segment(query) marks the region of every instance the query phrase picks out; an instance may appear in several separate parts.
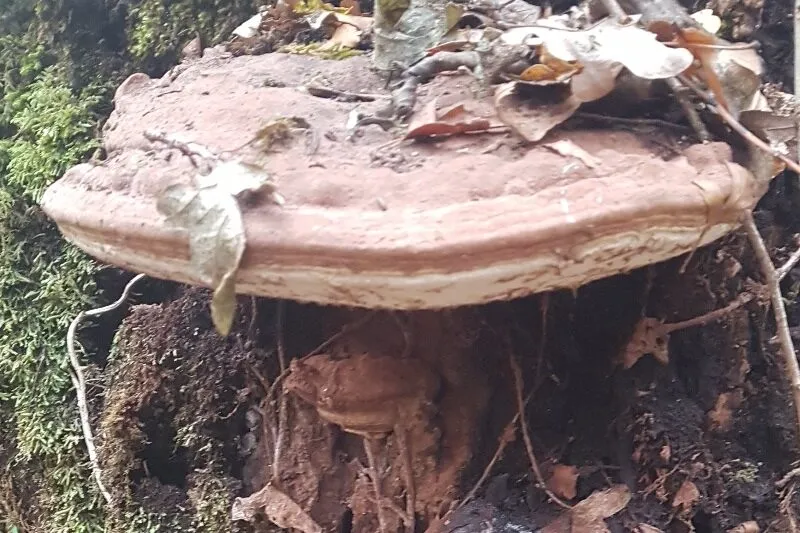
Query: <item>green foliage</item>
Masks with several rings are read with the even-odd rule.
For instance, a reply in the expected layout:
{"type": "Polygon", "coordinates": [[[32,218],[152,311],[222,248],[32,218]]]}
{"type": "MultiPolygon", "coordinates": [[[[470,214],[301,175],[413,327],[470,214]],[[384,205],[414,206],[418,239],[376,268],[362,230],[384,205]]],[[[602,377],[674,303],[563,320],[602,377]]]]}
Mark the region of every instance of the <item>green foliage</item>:
{"type": "Polygon", "coordinates": [[[154,69],[162,69],[167,64],[174,63],[179,57],[180,49],[199,33],[206,44],[215,44],[226,38],[237,24],[253,14],[261,2],[254,0],[143,0],[130,10],[127,29],[128,49],[135,64],[147,70],[154,69]]]}
{"type": "MultiPolygon", "coordinates": [[[[2,501],[11,494],[4,490],[0,496],[0,531],[84,533],[107,531],[107,518],[89,468],[68,371],[65,341],[68,325],[77,312],[92,306],[96,264],[66,241],[36,205],[46,187],[95,148],[98,119],[110,110],[112,90],[133,70],[144,68],[155,76],[173,64],[182,46],[199,31],[208,45],[219,42],[261,2],[249,0],[0,0],[0,295],[0,465],[0,487],[22,484],[16,501],[2,501]],[[21,510],[20,517],[2,516],[2,509],[21,510]]],[[[228,520],[220,488],[209,485],[198,493],[197,531],[228,520]]],[[[137,512],[115,530],[140,533],[179,530],[172,517],[137,512]]]]}
{"type": "Polygon", "coordinates": [[[58,233],[35,204],[46,186],[83,157],[95,144],[93,138],[95,97],[75,97],[57,69],[47,67],[35,74],[30,70],[21,73],[28,61],[35,66],[35,60],[23,56],[18,72],[32,79],[31,84],[9,87],[3,97],[5,126],[15,130],[13,137],[0,141],[0,291],[0,381],[0,400],[8,406],[11,414],[1,422],[6,431],[2,439],[13,439],[15,453],[10,466],[30,473],[42,472],[40,498],[43,530],[54,532],[102,532],[101,507],[86,462],[65,355],[65,333],[73,315],[90,304],[88,296],[94,292],[93,276],[95,268],[87,257],[61,239],[58,233]]]}

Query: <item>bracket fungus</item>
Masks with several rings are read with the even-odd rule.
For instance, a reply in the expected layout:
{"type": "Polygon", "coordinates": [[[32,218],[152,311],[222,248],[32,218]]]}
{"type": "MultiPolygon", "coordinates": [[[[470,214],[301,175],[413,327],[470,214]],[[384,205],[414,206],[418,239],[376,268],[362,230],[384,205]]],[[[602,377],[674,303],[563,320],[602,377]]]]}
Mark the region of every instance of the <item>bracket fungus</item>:
{"type": "MultiPolygon", "coordinates": [[[[154,80],[140,73],[132,76],[116,91],[116,108],[103,131],[107,160],[76,165],[46,191],[41,205],[67,239],[101,261],[157,277],[197,285],[210,284],[191,264],[189,238],[185,229],[169,224],[157,207],[159,195],[169,186],[189,183],[197,172],[191,157],[172,147],[160,149],[143,132],[158,130],[223,154],[259,161],[274,179],[286,203],[252,202],[241,213],[247,242],[235,276],[237,293],[344,306],[410,310],[446,308],[509,299],[559,288],[571,288],[684,254],[737,228],[742,211],[753,208],[767,186],[733,161],[730,148],[721,142],[688,146],[672,159],[661,158],[657,144],[633,133],[616,130],[554,130],[542,143],[520,147],[510,141],[496,150],[487,149],[497,134],[459,135],[429,143],[390,143],[392,135],[377,128],[362,129],[361,136],[347,138],[346,119],[353,110],[377,108],[379,101],[354,103],[312,96],[303,86],[309,71],[326,78],[339,90],[380,92],[381,80],[369,70],[363,56],[335,62],[278,53],[221,60],[218,53],[208,53],[201,59],[190,62],[175,79],[154,80]],[[303,117],[308,124],[304,132],[266,150],[248,142],[262,131],[266,122],[282,117],[303,117]],[[280,77],[283,84],[267,84],[262,80],[280,77]],[[565,143],[577,147],[573,152],[557,149],[565,143]]],[[[420,96],[420,108],[437,98],[470,99],[463,77],[453,76],[434,79],[420,96]]]]}

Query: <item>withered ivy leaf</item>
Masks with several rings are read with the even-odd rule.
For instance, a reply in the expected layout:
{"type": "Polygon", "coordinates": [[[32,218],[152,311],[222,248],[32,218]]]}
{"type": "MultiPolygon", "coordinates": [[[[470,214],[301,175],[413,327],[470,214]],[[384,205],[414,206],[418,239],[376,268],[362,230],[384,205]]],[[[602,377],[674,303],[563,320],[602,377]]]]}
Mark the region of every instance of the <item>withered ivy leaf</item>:
{"type": "Polygon", "coordinates": [[[157,209],[167,217],[169,222],[177,225],[188,231],[190,247],[190,265],[195,275],[214,290],[211,308],[212,319],[218,332],[224,336],[230,333],[236,309],[235,277],[246,246],[245,230],[241,210],[237,199],[244,194],[256,194],[265,190],[274,191],[270,178],[264,169],[255,165],[235,161],[219,163],[208,175],[195,177],[194,185],[177,184],[166,188],[158,199],[157,209]]]}

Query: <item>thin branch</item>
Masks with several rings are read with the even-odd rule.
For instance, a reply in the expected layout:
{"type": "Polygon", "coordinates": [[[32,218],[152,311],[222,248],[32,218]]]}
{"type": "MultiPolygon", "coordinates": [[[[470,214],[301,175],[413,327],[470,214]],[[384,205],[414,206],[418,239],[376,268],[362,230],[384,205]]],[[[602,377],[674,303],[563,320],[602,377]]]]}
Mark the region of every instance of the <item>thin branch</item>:
{"type": "Polygon", "coordinates": [[[146,275],[138,274],[128,282],[119,299],[113,303],[103,307],[79,313],[69,326],[67,334],[67,349],[71,367],[70,377],[76,392],[82,430],[94,477],[99,490],[108,505],[112,502],[112,497],[102,481],[102,470],[100,466],[92,430],[87,398],[85,377],[75,347],[75,339],[77,328],[86,317],[94,317],[117,309],[123,305],[128,298],[133,286],[146,275]]]}
{"type": "Polygon", "coordinates": [[[795,352],[790,332],[778,277],[763,240],[760,235],[756,226],[751,211],[746,211],[743,216],[743,224],[767,282],[770,292],[778,337],[780,343],[781,353],[784,359],[786,375],[790,383],[797,418],[796,437],[800,440],[800,368],[795,352]]]}
{"type": "MultiPolygon", "coordinates": [[[[490,474],[493,467],[502,455],[508,444],[514,440],[517,425],[520,415],[519,410],[508,424],[507,424],[498,440],[498,446],[492,458],[485,468],[480,477],[467,495],[458,505],[456,509],[461,508],[472,500],[485,482],[490,474]]],[[[527,405],[532,396],[532,392],[530,392],[525,399],[524,403],[527,405]]]]}
{"type": "Polygon", "coordinates": [[[668,334],[691,327],[702,326],[719,319],[727,315],[738,308],[753,300],[754,296],[752,293],[746,292],[739,296],[726,306],[693,318],[679,322],[671,323],[664,323],[659,329],[659,333],[664,334],[668,334]]]}
{"type": "Polygon", "coordinates": [[[569,510],[573,507],[563,501],[548,488],[539,467],[534,451],[525,414],[525,402],[523,398],[523,384],[522,373],[518,363],[513,353],[509,353],[509,361],[514,376],[516,397],[518,410],[522,431],[523,437],[530,463],[536,479],[540,487],[548,496],[554,502],[563,508],[569,510]]]}
{"type": "Polygon", "coordinates": [[[709,109],[725,121],[729,126],[746,140],[753,145],[783,162],[789,168],[800,175],[800,165],[767,144],[745,127],[722,106],[717,105],[714,99],[688,79],[681,75],[678,77],[682,83],[688,87],[705,101],[709,105],[709,109]]]}
{"type": "Polygon", "coordinates": [[[782,281],[788,274],[797,264],[800,260],[800,247],[786,260],[786,261],[776,272],[778,276],[779,281],[782,281]]]}
{"type": "Polygon", "coordinates": [[[666,82],[668,86],[672,91],[676,99],[683,110],[690,125],[697,135],[699,140],[704,143],[709,141],[711,137],[705,125],[701,119],[696,109],[689,100],[686,94],[685,89],[676,78],[666,78],[666,82]]]}

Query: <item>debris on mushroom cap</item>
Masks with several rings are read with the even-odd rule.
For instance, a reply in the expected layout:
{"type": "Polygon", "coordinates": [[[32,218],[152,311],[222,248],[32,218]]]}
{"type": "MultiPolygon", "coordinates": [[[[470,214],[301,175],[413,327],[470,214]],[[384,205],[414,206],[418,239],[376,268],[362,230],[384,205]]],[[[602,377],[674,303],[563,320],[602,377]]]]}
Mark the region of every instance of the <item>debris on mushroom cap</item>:
{"type": "MultiPolygon", "coordinates": [[[[108,159],[100,164],[79,164],[46,191],[42,206],[69,240],[102,261],[157,277],[198,285],[209,283],[191,270],[187,232],[168,224],[157,208],[158,197],[167,186],[190,183],[198,172],[187,155],[152,144],[142,133],[156,129],[205,146],[215,153],[258,159],[275,180],[286,205],[258,202],[242,210],[247,243],[236,277],[236,292],[345,306],[405,309],[440,308],[509,299],[558,288],[570,288],[683,254],[718,238],[735,228],[742,210],[754,207],[764,188],[745,168],[731,162],[730,147],[721,143],[689,146],[680,156],[665,161],[642,136],[622,131],[576,130],[553,132],[540,144],[518,149],[509,142],[493,151],[486,147],[503,139],[491,134],[454,136],[438,142],[386,145],[394,136],[377,128],[364,128],[360,137],[345,141],[347,115],[357,107],[369,111],[379,108],[381,101],[351,103],[319,98],[299,89],[312,74],[329,79],[339,91],[380,93],[383,82],[368,69],[368,59],[359,57],[337,62],[280,54],[225,59],[211,53],[191,63],[169,86],[137,74],[117,90],[115,110],[103,131],[108,159]],[[275,117],[304,117],[311,127],[268,151],[247,143],[275,117]],[[263,79],[281,79],[285,87],[265,86],[263,79]]],[[[471,116],[489,118],[482,101],[474,100],[468,83],[452,76],[435,78],[420,97],[419,108],[437,98],[442,108],[465,101],[471,116]]]]}

